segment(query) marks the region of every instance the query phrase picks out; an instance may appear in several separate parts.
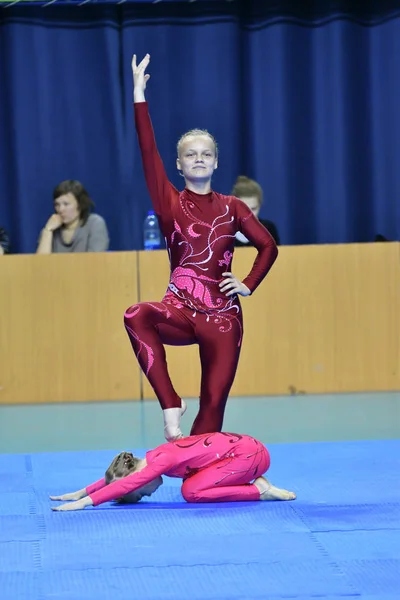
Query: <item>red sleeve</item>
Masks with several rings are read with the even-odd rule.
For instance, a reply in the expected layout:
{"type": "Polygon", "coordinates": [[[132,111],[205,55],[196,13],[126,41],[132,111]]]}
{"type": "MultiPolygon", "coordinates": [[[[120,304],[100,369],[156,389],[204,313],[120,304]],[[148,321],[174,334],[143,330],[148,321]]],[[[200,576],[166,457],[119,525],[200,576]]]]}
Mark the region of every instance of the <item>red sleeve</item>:
{"type": "Polygon", "coordinates": [[[103,488],[106,485],[105,478],[103,478],[93,483],[86,487],[86,491],[87,495],[91,495],[91,493],[92,493],[103,488]]]}
{"type": "Polygon", "coordinates": [[[256,259],[250,272],[243,282],[252,292],[258,287],[269,271],[277,258],[278,253],[278,249],[273,238],[266,228],[262,225],[245,203],[236,198],[236,208],[237,220],[239,229],[246,237],[254,245],[258,252],[256,259]]]}
{"type": "Polygon", "coordinates": [[[164,215],[166,211],[169,211],[171,199],[171,191],[177,193],[176,189],[169,181],[161,158],[158,152],[154,133],[148,109],[147,101],[146,102],[134,103],[134,108],[135,122],[139,145],[141,153],[144,172],[147,186],[155,212],[159,215],[164,215]]]}
{"type": "Polygon", "coordinates": [[[92,500],[94,506],[120,498],[125,495],[138,489],[152,481],[159,476],[164,474],[174,466],[174,461],[171,455],[166,452],[160,452],[153,456],[145,468],[140,471],[131,474],[127,476],[88,494],[92,500]]]}

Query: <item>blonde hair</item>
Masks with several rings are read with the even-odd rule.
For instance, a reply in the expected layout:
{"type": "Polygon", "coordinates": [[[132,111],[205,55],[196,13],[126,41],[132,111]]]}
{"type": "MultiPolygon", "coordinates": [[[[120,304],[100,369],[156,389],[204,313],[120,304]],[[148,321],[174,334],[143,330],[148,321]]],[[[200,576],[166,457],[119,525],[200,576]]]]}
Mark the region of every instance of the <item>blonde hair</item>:
{"type": "Polygon", "coordinates": [[[214,137],[211,133],[204,129],[192,129],[182,135],[179,139],[177,143],[177,153],[179,157],[180,148],[185,138],[189,137],[206,136],[210,138],[214,145],[215,149],[215,155],[218,156],[218,145],[215,138],[214,137]]]}
{"type": "MultiPolygon", "coordinates": [[[[128,452],[122,452],[115,457],[106,471],[105,478],[106,485],[108,485],[114,481],[120,479],[129,475],[135,471],[138,465],[139,459],[128,452]]],[[[136,495],[136,491],[125,495],[117,500],[117,503],[135,503],[140,500],[140,496],[136,495]]]]}
{"type": "Polygon", "coordinates": [[[261,186],[254,180],[249,178],[246,176],[238,176],[231,193],[235,196],[240,198],[254,196],[258,198],[259,202],[259,206],[261,206],[263,199],[263,194],[261,186]]]}

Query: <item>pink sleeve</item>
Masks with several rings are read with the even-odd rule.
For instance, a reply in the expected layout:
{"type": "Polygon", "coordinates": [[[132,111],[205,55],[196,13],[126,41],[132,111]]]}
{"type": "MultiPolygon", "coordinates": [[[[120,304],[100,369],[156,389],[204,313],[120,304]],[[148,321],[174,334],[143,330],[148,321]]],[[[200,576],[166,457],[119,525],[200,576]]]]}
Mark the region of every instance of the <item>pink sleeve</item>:
{"type": "Polygon", "coordinates": [[[240,200],[235,198],[236,206],[237,221],[239,229],[254,246],[258,251],[256,259],[250,272],[242,282],[250,289],[251,293],[258,287],[269,271],[274,263],[278,255],[278,249],[273,238],[266,228],[262,225],[245,203],[240,200]]]}
{"type": "Polygon", "coordinates": [[[144,173],[148,190],[151,198],[154,209],[157,214],[162,216],[170,209],[171,199],[171,193],[177,193],[176,189],[169,181],[161,158],[158,151],[154,133],[148,109],[147,101],[146,102],[134,103],[134,108],[135,122],[139,145],[141,151],[144,173]]]}
{"type": "Polygon", "coordinates": [[[106,484],[104,477],[86,487],[86,491],[87,495],[91,495],[91,493],[92,493],[103,488],[106,484]]]}
{"type": "Polygon", "coordinates": [[[94,506],[117,499],[140,488],[166,472],[174,466],[174,461],[170,453],[166,452],[161,452],[157,454],[152,453],[152,458],[148,459],[148,463],[146,467],[140,471],[131,474],[125,477],[107,485],[88,494],[92,500],[94,506]]]}

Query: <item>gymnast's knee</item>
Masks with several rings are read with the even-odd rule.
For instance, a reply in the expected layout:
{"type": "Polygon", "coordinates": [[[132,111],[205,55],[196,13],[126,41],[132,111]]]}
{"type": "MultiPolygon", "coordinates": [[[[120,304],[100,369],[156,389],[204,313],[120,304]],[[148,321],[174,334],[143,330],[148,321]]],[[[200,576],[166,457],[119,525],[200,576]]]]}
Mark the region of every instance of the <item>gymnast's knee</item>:
{"type": "Polygon", "coordinates": [[[125,311],[124,316],[124,321],[125,327],[130,328],[135,328],[135,325],[137,325],[148,320],[151,309],[146,303],[138,303],[131,306],[125,311]]]}
{"type": "Polygon", "coordinates": [[[182,495],[186,502],[190,503],[194,503],[198,501],[198,494],[196,490],[196,488],[189,479],[188,479],[183,482],[181,490],[182,495]]]}

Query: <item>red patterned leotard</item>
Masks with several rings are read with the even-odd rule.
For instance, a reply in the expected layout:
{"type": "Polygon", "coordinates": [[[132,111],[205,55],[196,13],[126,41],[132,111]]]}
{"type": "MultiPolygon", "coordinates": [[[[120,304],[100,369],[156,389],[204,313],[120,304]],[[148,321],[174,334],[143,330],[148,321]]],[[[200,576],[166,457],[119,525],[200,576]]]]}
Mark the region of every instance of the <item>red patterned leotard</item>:
{"type": "Polygon", "coordinates": [[[250,272],[243,282],[253,292],[267,274],[277,257],[278,249],[272,237],[247,206],[236,197],[223,195],[215,192],[201,195],[185,189],[181,193],[169,182],[157,148],[147,103],[135,103],[135,119],[145,176],[150,196],[168,249],[171,270],[169,286],[162,302],[143,302],[130,307],[125,314],[125,325],[136,355],[163,408],[179,407],[182,401],[172,386],[167,369],[163,344],[178,345],[199,344],[202,369],[202,380],[200,396],[200,410],[190,434],[221,431],[225,405],[235,374],[240,352],[243,330],[241,306],[237,295],[227,297],[219,288],[223,273],[231,270],[236,231],[240,231],[254,244],[258,253],[250,272]]]}
{"type": "Polygon", "coordinates": [[[258,500],[261,494],[252,481],[266,472],[270,464],[269,452],[261,442],[249,436],[230,433],[215,433],[188,437],[162,445],[146,453],[146,465],[142,470],[107,485],[103,478],[87,487],[86,491],[92,500],[94,506],[116,499],[141,488],[161,475],[184,479],[181,492],[188,502],[212,502],[258,500]]]}

